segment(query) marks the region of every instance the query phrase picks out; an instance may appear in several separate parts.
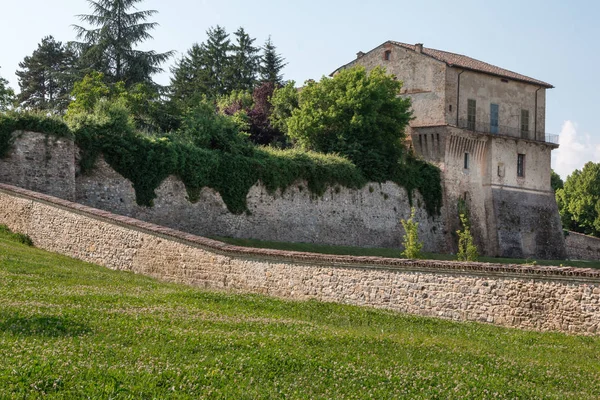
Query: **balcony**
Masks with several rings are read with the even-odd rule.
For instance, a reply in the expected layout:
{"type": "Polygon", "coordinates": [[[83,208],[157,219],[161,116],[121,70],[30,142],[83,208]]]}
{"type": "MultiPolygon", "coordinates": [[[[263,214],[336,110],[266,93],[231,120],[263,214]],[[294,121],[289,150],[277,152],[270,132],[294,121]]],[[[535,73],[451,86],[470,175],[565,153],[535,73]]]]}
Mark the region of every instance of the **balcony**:
{"type": "Polygon", "coordinates": [[[559,136],[555,134],[545,134],[543,140],[537,138],[533,138],[533,131],[523,131],[518,128],[499,125],[497,126],[492,126],[489,122],[487,123],[476,122],[465,120],[459,120],[458,128],[464,129],[478,133],[482,133],[513,137],[549,143],[558,144],[559,136]]]}

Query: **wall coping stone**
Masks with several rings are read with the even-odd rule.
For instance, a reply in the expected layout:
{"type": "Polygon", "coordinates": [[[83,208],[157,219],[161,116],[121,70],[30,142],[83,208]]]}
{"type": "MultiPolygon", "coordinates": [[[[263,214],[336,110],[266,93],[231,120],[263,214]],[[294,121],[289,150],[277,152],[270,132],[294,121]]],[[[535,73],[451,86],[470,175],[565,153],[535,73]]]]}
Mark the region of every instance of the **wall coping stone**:
{"type": "Polygon", "coordinates": [[[45,203],[125,227],[164,237],[232,257],[241,257],[267,260],[273,262],[281,262],[301,264],[319,264],[330,267],[346,267],[361,269],[373,269],[402,270],[414,272],[433,272],[466,275],[513,277],[535,280],[568,281],[575,283],[600,283],[600,269],[492,263],[401,259],[366,256],[348,256],[244,247],[227,244],[219,241],[194,235],[169,228],[123,216],[14,186],[0,183],[0,192],[38,202],[45,203]]]}

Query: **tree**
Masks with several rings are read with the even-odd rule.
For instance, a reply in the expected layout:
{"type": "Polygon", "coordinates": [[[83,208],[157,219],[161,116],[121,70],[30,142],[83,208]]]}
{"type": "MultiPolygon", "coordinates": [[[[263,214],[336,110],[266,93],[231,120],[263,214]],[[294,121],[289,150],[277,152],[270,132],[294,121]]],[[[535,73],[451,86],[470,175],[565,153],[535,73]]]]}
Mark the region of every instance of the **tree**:
{"type": "Polygon", "coordinates": [[[0,77],[0,111],[5,111],[12,107],[14,103],[14,99],[15,95],[13,90],[8,86],[9,82],[4,78],[0,77]]]}
{"type": "Polygon", "coordinates": [[[557,189],[556,196],[564,228],[582,233],[600,237],[600,163],[587,162],[581,171],[576,169],[566,180],[562,189],[557,189]]]}
{"type": "Polygon", "coordinates": [[[419,223],[414,221],[415,213],[415,208],[412,206],[410,218],[407,220],[401,220],[401,223],[405,231],[405,235],[403,237],[403,241],[404,251],[402,252],[402,256],[409,259],[419,259],[423,258],[423,254],[421,252],[423,244],[418,237],[418,229],[419,223]]]}
{"type": "Polygon", "coordinates": [[[232,76],[230,54],[231,47],[229,36],[223,27],[218,26],[207,31],[208,38],[205,43],[193,45],[171,71],[173,75],[170,86],[171,98],[187,106],[194,106],[205,96],[211,99],[215,99],[221,96],[229,94],[232,87],[231,82],[232,76]]]}
{"type": "Polygon", "coordinates": [[[272,111],[270,117],[271,124],[276,128],[286,134],[288,133],[288,127],[287,123],[292,114],[293,111],[299,107],[299,96],[298,91],[295,86],[295,81],[288,81],[285,86],[281,87],[275,88],[270,101],[272,107],[272,111]]]}
{"type": "Polygon", "coordinates": [[[203,45],[194,44],[180,60],[176,64],[171,70],[173,75],[170,85],[170,94],[173,101],[186,104],[192,102],[195,97],[201,98],[203,95],[207,95],[209,84],[209,78],[208,67],[206,63],[206,53],[203,45]]]}
{"type": "Polygon", "coordinates": [[[470,225],[468,217],[464,214],[460,213],[460,219],[463,229],[456,232],[459,239],[458,246],[457,261],[477,261],[479,256],[477,247],[474,243],[474,240],[470,230],[470,225]]]}
{"type": "Polygon", "coordinates": [[[562,189],[564,187],[564,183],[561,177],[553,170],[551,170],[551,187],[555,193],[558,189],[562,189]]]}
{"type": "Polygon", "coordinates": [[[368,73],[362,66],[341,71],[332,78],[324,78],[319,82],[310,82],[299,92],[299,106],[286,121],[289,137],[304,149],[327,153],[338,153],[348,158],[360,168],[368,179],[376,181],[388,180],[397,170],[399,161],[404,151],[404,131],[412,116],[409,99],[398,97],[402,84],[379,67],[368,73]]]}
{"type": "Polygon", "coordinates": [[[82,62],[88,69],[102,72],[109,83],[124,82],[127,87],[140,83],[152,83],[151,75],[162,71],[160,65],[172,56],[173,52],[158,53],[154,51],[143,51],[136,49],[136,46],[152,37],[149,32],[158,25],[154,22],[146,22],[148,18],[156,14],[156,10],[135,11],[128,12],[143,0],[88,0],[92,9],[92,14],[78,15],[81,21],[93,25],[91,29],[76,25],[74,27],[81,42],[75,42],[82,55],[82,62]]]}
{"type": "Polygon", "coordinates": [[[258,54],[260,49],[254,46],[255,39],[251,38],[241,26],[234,34],[236,38],[236,43],[231,46],[232,53],[230,63],[229,61],[230,75],[229,73],[230,86],[232,90],[252,91],[256,84],[260,58],[258,54]]]}
{"type": "Polygon", "coordinates": [[[35,110],[52,111],[60,114],[65,111],[70,101],[70,94],[75,78],[75,52],[71,47],[63,45],[60,41],[56,41],[51,35],[43,38],[37,49],[31,55],[26,57],[19,64],[20,69],[16,73],[19,79],[20,93],[18,97],[18,101],[22,107],[35,110]]]}
{"type": "Polygon", "coordinates": [[[282,69],[286,66],[285,60],[281,55],[277,53],[275,46],[272,41],[270,36],[265,43],[263,50],[262,62],[260,69],[261,80],[264,82],[272,82],[270,83],[281,85],[283,81],[283,77],[281,73],[282,69]]]}

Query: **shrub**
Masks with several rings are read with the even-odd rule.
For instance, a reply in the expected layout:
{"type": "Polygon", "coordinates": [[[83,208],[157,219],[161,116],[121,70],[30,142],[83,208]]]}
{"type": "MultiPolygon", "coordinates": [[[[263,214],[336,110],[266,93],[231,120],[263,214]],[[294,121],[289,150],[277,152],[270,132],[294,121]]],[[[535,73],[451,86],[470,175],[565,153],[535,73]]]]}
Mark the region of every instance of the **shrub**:
{"type": "Polygon", "coordinates": [[[407,220],[401,220],[401,223],[405,230],[405,234],[403,237],[403,241],[404,251],[402,252],[402,256],[411,259],[419,259],[423,258],[421,251],[423,243],[419,241],[418,234],[418,229],[419,223],[414,221],[415,212],[415,208],[412,206],[410,218],[407,220]]]}
{"type": "Polygon", "coordinates": [[[470,226],[468,218],[465,214],[461,213],[460,218],[463,229],[458,231],[457,232],[459,240],[458,244],[458,248],[457,259],[460,261],[477,261],[479,256],[477,247],[474,243],[473,237],[470,230],[470,226]]]}

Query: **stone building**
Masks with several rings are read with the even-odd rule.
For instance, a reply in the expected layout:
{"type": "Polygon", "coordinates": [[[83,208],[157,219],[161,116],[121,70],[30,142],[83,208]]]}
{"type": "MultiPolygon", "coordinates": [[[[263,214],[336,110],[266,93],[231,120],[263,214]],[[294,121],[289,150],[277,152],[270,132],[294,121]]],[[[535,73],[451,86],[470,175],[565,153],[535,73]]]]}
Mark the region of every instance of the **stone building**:
{"type": "Polygon", "coordinates": [[[333,75],[342,69],[362,64],[367,70],[381,66],[403,82],[402,95],[411,97],[414,115],[407,135],[415,151],[425,159],[438,165],[443,175],[445,220],[451,232],[459,228],[459,203],[464,202],[468,208],[478,247],[483,254],[495,256],[561,259],[565,257],[565,246],[559,214],[550,182],[551,170],[551,151],[558,147],[558,136],[545,134],[545,106],[546,92],[552,85],[463,55],[392,41],[388,41],[366,53],[359,52],[356,59],[334,71],[333,75]]]}

